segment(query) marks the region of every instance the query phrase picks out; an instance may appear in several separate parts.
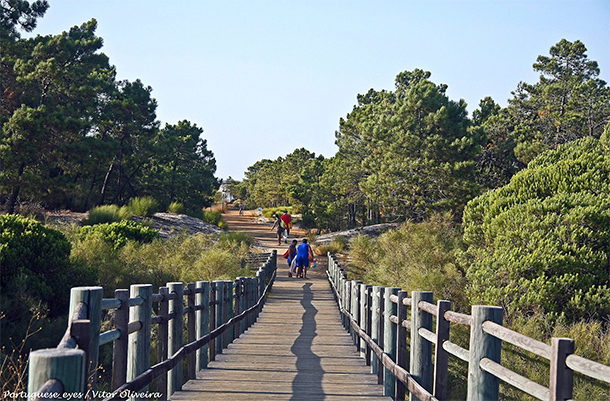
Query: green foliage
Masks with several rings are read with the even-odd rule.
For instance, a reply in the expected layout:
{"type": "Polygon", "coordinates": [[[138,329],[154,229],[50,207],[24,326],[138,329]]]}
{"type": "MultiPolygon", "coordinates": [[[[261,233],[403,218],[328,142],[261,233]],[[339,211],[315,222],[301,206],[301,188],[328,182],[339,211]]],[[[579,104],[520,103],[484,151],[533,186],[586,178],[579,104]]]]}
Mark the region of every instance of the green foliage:
{"type": "Polygon", "coordinates": [[[95,207],[88,212],[88,217],[84,220],[82,222],[83,225],[92,225],[117,222],[131,218],[131,213],[129,209],[125,206],[119,208],[118,206],[114,205],[104,205],[102,206],[95,207]]]}
{"type": "Polygon", "coordinates": [[[264,208],[262,211],[263,216],[268,217],[266,218],[271,218],[276,215],[281,216],[284,212],[285,210],[288,214],[292,214],[293,210],[293,206],[279,206],[275,207],[269,208],[264,208]]]}
{"type": "Polygon", "coordinates": [[[203,214],[203,221],[213,225],[219,226],[222,221],[222,212],[214,210],[210,210],[212,211],[204,211],[203,214]]]}
{"type": "Polygon", "coordinates": [[[457,309],[465,309],[468,305],[464,295],[465,278],[456,258],[456,251],[462,248],[461,233],[453,224],[451,214],[433,215],[429,220],[419,223],[408,222],[395,230],[390,230],[374,240],[361,235],[350,241],[349,250],[350,261],[349,270],[366,283],[389,286],[396,286],[408,291],[433,291],[437,299],[450,299],[457,309]]]}
{"type": "Polygon", "coordinates": [[[91,278],[90,272],[81,270],[71,265],[69,258],[71,247],[70,243],[64,235],[59,231],[47,228],[34,220],[15,215],[0,215],[0,264],[2,268],[1,286],[3,301],[3,311],[7,312],[8,320],[19,317],[13,313],[19,314],[22,310],[35,307],[39,301],[43,303],[43,308],[48,307],[50,317],[55,317],[65,313],[69,297],[69,288],[80,283],[84,283],[91,278]]]}
{"type": "Polygon", "coordinates": [[[314,254],[319,255],[325,255],[329,252],[336,254],[343,252],[347,245],[347,240],[342,236],[335,236],[328,245],[317,245],[313,247],[314,254]]]}
{"type": "Polygon", "coordinates": [[[184,206],[182,203],[178,202],[171,202],[168,208],[168,212],[171,213],[182,214],[184,211],[184,206]]]}
{"type": "Polygon", "coordinates": [[[130,212],[137,216],[147,217],[151,217],[158,211],[160,206],[158,201],[151,197],[146,196],[144,197],[138,197],[130,199],[128,204],[128,208],[130,212]]]}
{"type": "Polygon", "coordinates": [[[469,290],[473,303],[484,303],[503,306],[510,317],[517,313],[527,315],[542,314],[552,321],[559,319],[574,321],[587,317],[604,318],[610,311],[610,285],[608,277],[610,242],[610,155],[608,146],[593,138],[586,138],[560,147],[555,151],[546,152],[515,176],[507,186],[489,192],[471,201],[464,212],[465,240],[469,248],[461,257],[463,263],[469,266],[468,277],[471,284],[469,290]]]}
{"type": "Polygon", "coordinates": [[[82,227],[79,231],[79,236],[82,240],[91,237],[96,237],[107,244],[114,249],[120,248],[126,245],[129,241],[135,241],[141,243],[148,243],[160,237],[158,231],[141,223],[129,220],[125,220],[120,222],[99,224],[92,226],[82,227]]]}

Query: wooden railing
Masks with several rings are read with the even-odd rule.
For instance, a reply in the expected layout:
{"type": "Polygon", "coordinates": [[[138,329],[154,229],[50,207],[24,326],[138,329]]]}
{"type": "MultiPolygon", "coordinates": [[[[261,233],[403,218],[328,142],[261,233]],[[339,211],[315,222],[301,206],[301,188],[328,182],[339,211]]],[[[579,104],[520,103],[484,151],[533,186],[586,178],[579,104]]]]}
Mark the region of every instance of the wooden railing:
{"type": "Polygon", "coordinates": [[[103,287],[78,287],[71,290],[70,317],[65,335],[57,348],[30,352],[28,392],[40,399],[103,399],[107,400],[144,399],[165,400],[175,392],[181,390],[183,382],[183,359],[187,359],[187,379],[194,379],[198,371],[206,368],[209,360],[213,360],[236,338],[255,322],[276,276],[276,251],[272,251],[258,270],[255,277],[239,277],[234,281],[220,281],[187,283],[177,282],[169,283],[155,294],[150,284],[132,285],[129,290],[116,290],[114,299],[102,299],[103,287]],[[96,390],[99,346],[113,342],[112,380],[110,393],[96,390]],[[157,325],[157,364],[150,366],[152,325],[157,325]],[[113,329],[100,333],[103,311],[111,311],[113,329]],[[154,379],[158,379],[156,389],[147,388],[154,379]],[[187,344],[183,345],[185,316],[187,344]]]}
{"type": "Polygon", "coordinates": [[[441,300],[434,304],[432,292],[413,291],[410,298],[407,292],[393,287],[373,286],[354,280],[348,280],[344,271],[329,252],[327,273],[342,315],[342,323],[352,335],[361,355],[371,367],[371,372],[378,375],[378,383],[384,385],[384,395],[392,397],[396,400],[404,400],[408,389],[411,400],[447,400],[448,356],[454,356],[468,364],[467,401],[493,401],[499,399],[499,384],[500,380],[540,400],[568,400],[572,398],[573,388],[573,373],[577,372],[594,379],[610,383],[610,367],[573,354],[574,350],[574,340],[567,338],[552,338],[551,345],[530,338],[502,326],[503,308],[491,306],[473,306],[471,315],[452,312],[450,301],[441,300]],[[502,340],[519,348],[533,353],[550,361],[549,388],[511,371],[500,363],[502,340]],[[471,327],[469,349],[465,349],[449,340],[450,323],[471,327]],[[407,331],[410,331],[409,355],[407,355],[407,331]],[[409,307],[411,311],[411,321],[407,320],[409,307]]]}

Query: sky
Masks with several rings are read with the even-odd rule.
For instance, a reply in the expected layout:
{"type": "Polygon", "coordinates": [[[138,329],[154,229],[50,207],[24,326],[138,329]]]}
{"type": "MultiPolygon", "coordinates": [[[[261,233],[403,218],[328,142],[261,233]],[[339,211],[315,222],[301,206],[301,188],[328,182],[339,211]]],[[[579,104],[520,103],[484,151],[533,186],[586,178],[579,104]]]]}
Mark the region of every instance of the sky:
{"type": "Polygon", "coordinates": [[[465,99],[470,114],[487,95],[504,107],[520,81],[536,83],[539,75],[531,68],[538,55],[548,55],[550,47],[562,39],[583,41],[589,58],[598,62],[601,70],[600,78],[610,83],[610,0],[403,0],[365,1],[324,0],[294,1],[172,0],[49,0],[50,7],[33,34],[59,34],[94,18],[98,21],[97,35],[104,39],[103,53],[109,56],[120,80],[140,80],[153,89],[152,96],[158,101],[157,116],[162,126],[187,120],[203,129],[208,148],[214,153],[217,165],[216,177],[242,180],[246,169],[258,160],[283,157],[301,147],[330,158],[338,151],[333,141],[340,122],[355,107],[357,95],[370,90],[393,90],[396,74],[418,68],[429,71],[433,82],[448,85],[447,95],[453,100],[465,99]]]}

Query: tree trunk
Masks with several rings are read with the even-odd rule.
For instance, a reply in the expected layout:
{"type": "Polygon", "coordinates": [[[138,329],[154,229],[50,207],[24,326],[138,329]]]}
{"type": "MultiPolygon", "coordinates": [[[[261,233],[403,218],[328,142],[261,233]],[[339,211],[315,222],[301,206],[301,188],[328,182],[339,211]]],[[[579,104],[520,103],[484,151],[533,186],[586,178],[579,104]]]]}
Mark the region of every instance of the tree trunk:
{"type": "Polygon", "coordinates": [[[7,210],[8,214],[13,214],[15,209],[16,204],[20,190],[21,184],[21,177],[24,171],[25,167],[25,163],[23,161],[20,165],[18,172],[17,182],[14,186],[10,196],[7,203],[7,210]]]}
{"type": "Polygon", "coordinates": [[[100,194],[100,199],[98,203],[98,205],[103,205],[105,201],[105,198],[109,179],[112,172],[114,168],[114,160],[113,160],[110,165],[105,177],[104,180],[100,194]]]}

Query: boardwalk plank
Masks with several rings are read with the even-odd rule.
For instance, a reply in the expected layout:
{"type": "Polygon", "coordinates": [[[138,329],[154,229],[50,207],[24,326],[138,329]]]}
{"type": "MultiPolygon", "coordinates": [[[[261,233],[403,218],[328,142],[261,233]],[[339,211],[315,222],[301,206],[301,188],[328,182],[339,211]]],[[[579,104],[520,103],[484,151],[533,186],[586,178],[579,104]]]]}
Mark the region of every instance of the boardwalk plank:
{"type": "Polygon", "coordinates": [[[370,374],[370,367],[366,366],[341,324],[340,315],[322,269],[309,272],[310,279],[291,279],[284,276],[285,272],[281,271],[270,296],[256,324],[208,364],[209,368],[198,373],[196,380],[191,380],[183,386],[183,390],[174,394],[171,399],[175,401],[232,400],[322,400],[326,401],[355,400],[390,400],[383,396],[383,387],[377,384],[377,377],[370,374]]]}

